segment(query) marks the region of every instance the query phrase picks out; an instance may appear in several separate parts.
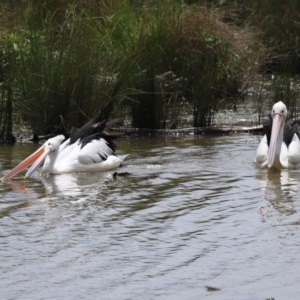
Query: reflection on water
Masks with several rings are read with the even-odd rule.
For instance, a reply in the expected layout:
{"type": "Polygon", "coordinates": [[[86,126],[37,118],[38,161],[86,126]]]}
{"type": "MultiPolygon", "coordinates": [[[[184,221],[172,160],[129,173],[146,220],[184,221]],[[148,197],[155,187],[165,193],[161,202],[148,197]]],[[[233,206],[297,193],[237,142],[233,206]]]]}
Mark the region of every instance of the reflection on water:
{"type": "Polygon", "coordinates": [[[282,214],[289,215],[296,213],[294,202],[297,198],[297,194],[300,188],[299,183],[299,172],[294,170],[265,170],[256,177],[261,181],[262,188],[264,192],[265,198],[278,212],[282,214]]]}
{"type": "MultiPolygon", "coordinates": [[[[86,174],[66,174],[42,178],[38,173],[33,179],[25,180],[20,176],[10,184],[0,184],[0,220],[1,224],[0,241],[0,287],[2,299],[184,299],[268,299],[298,299],[299,265],[300,224],[298,183],[300,178],[299,170],[270,171],[257,169],[253,162],[258,138],[250,135],[235,135],[214,137],[166,137],[119,140],[118,145],[119,151],[129,155],[123,167],[113,172],[86,174]]],[[[34,146],[19,145],[14,147],[2,147],[0,153],[1,175],[32,151],[34,146]]]]}

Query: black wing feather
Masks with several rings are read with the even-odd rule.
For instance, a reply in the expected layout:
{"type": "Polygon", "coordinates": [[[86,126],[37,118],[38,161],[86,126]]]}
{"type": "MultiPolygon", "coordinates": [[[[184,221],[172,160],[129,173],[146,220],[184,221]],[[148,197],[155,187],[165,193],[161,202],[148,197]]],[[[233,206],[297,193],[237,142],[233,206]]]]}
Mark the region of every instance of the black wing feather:
{"type": "MultiPolygon", "coordinates": [[[[288,147],[291,142],[294,134],[294,133],[298,134],[298,126],[293,121],[290,113],[287,114],[284,130],[283,140],[288,147]]],[[[264,124],[264,131],[267,137],[268,146],[270,143],[272,126],[273,124],[273,119],[271,114],[269,114],[269,118],[264,124]]]]}
{"type": "MultiPolygon", "coordinates": [[[[93,140],[98,140],[102,138],[106,141],[109,147],[110,147],[114,153],[116,149],[115,143],[114,145],[113,140],[125,134],[121,132],[116,132],[110,131],[111,126],[113,126],[120,122],[120,119],[114,119],[116,120],[111,120],[107,122],[105,119],[100,122],[96,122],[96,123],[92,120],[88,122],[80,128],[73,128],[71,132],[70,139],[70,144],[74,143],[80,139],[81,147],[82,148],[93,140]]],[[[123,119],[122,122],[123,124],[123,119]]]]}

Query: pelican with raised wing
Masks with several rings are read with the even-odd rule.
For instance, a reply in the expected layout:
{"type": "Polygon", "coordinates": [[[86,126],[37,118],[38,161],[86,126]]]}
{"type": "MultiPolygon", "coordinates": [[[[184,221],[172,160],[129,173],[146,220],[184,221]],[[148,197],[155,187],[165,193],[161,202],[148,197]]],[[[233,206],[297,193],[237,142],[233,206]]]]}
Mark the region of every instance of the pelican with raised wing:
{"type": "Polygon", "coordinates": [[[79,129],[73,129],[68,137],[64,135],[59,135],[49,139],[37,150],[4,176],[0,179],[3,181],[10,179],[26,168],[29,168],[25,176],[28,177],[44,162],[42,169],[43,173],[57,174],[77,172],[87,172],[106,171],[118,168],[122,163],[125,157],[115,156],[115,146],[112,140],[121,135],[120,133],[108,131],[114,122],[91,120],[79,129]]]}
{"type": "Polygon", "coordinates": [[[296,168],[300,167],[300,143],[297,131],[297,126],[293,122],[289,116],[286,106],[283,102],[279,101],[273,105],[272,111],[268,122],[264,126],[266,133],[258,146],[255,159],[255,163],[262,168],[296,168]]]}

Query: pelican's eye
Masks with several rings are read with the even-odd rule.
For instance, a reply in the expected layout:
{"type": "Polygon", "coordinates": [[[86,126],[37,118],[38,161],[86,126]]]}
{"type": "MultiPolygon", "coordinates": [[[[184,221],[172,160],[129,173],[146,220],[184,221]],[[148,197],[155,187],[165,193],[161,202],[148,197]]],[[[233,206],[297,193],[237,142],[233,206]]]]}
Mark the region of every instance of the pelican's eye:
{"type": "Polygon", "coordinates": [[[281,111],[282,115],[284,113],[284,109],[282,109],[281,111]]]}

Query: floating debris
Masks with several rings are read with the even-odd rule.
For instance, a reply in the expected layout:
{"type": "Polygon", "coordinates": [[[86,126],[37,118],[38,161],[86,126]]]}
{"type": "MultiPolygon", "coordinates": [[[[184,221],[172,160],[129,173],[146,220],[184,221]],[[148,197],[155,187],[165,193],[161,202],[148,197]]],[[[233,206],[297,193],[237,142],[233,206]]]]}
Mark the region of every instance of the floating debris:
{"type": "Polygon", "coordinates": [[[112,174],[112,178],[115,179],[117,179],[119,177],[125,177],[131,174],[128,172],[115,172],[112,174]]]}
{"type": "Polygon", "coordinates": [[[205,286],[208,292],[209,291],[219,291],[222,289],[217,287],[207,285],[205,286]]]}

